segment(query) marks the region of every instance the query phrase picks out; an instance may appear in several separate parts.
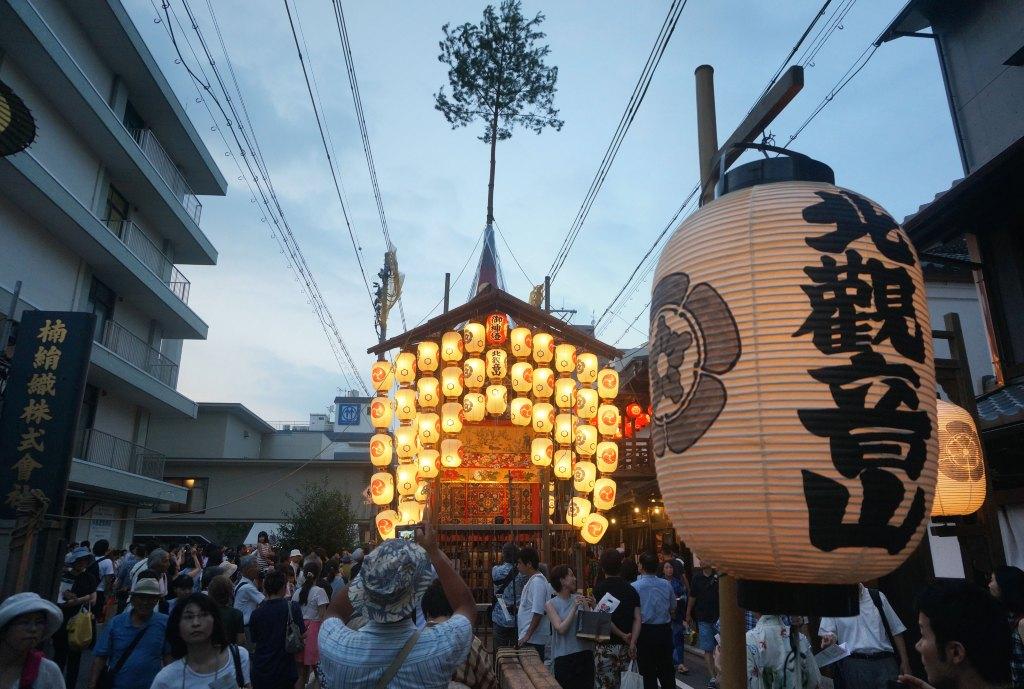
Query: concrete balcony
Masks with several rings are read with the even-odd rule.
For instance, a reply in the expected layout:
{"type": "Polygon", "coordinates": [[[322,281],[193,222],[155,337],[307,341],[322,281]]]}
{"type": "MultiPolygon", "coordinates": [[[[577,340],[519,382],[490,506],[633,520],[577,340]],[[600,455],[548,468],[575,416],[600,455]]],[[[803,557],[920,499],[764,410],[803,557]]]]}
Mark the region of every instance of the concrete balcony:
{"type": "Polygon", "coordinates": [[[166,285],[173,295],[180,299],[182,303],[187,304],[190,290],[190,281],[175,267],[173,263],[147,235],[133,221],[114,221],[108,220],[104,222],[108,228],[148,269],[166,285]]]}
{"type": "Polygon", "coordinates": [[[151,163],[155,166],[160,175],[194,221],[198,224],[200,220],[202,205],[186,181],[182,173],[151,130],[147,129],[137,129],[130,132],[151,163]]]}
{"type": "Polygon", "coordinates": [[[164,455],[110,434],[87,428],[77,445],[68,482],[73,486],[94,493],[102,493],[118,499],[126,499],[136,503],[164,503],[185,504],[188,493],[187,489],[163,482],[164,455]]]}

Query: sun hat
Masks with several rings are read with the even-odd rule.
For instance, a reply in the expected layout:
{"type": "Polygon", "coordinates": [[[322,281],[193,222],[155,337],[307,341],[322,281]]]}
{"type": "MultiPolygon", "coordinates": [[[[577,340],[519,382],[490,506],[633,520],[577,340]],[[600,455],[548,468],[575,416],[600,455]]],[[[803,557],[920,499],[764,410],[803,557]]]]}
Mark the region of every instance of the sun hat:
{"type": "Polygon", "coordinates": [[[290,553],[289,557],[301,557],[302,555],[301,551],[298,549],[293,549],[290,553]]]}
{"type": "Polygon", "coordinates": [[[142,579],[138,579],[131,588],[130,595],[137,595],[160,596],[164,595],[161,591],[159,583],[155,579],[147,578],[142,579]]]}
{"type": "Polygon", "coordinates": [[[45,612],[47,622],[46,637],[50,637],[62,626],[63,616],[60,609],[54,604],[42,598],[36,593],[26,592],[12,595],[0,604],[0,630],[17,617],[34,612],[45,612]]]}
{"type": "Polygon", "coordinates": [[[66,555],[65,560],[65,565],[69,566],[73,565],[76,561],[83,559],[88,559],[93,560],[94,556],[92,552],[88,547],[78,546],[66,555]]]}
{"type": "Polygon", "coordinates": [[[413,542],[403,539],[391,539],[386,541],[365,557],[359,576],[347,589],[353,608],[371,620],[379,622],[396,622],[411,616],[420,598],[434,578],[429,560],[424,549],[413,542]]]}

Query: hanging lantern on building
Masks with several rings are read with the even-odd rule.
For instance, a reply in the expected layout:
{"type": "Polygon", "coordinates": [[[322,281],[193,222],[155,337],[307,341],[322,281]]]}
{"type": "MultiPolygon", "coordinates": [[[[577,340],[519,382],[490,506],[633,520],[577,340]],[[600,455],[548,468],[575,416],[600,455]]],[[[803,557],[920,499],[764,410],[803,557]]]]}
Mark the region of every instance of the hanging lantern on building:
{"type": "Polygon", "coordinates": [[[486,341],[489,346],[500,346],[504,344],[508,338],[508,317],[505,313],[496,312],[487,316],[485,320],[486,336],[486,341]]]}
{"type": "Polygon", "coordinates": [[[375,522],[378,532],[383,540],[388,540],[395,537],[395,528],[401,520],[400,516],[396,511],[388,509],[389,510],[383,510],[376,515],[375,522]]]}
{"type": "Polygon", "coordinates": [[[394,480],[392,474],[386,471],[381,471],[373,474],[370,483],[370,494],[372,502],[377,505],[386,505],[391,503],[394,497],[394,480]]]}
{"type": "Polygon", "coordinates": [[[579,418],[589,421],[593,420],[597,415],[599,404],[598,394],[596,390],[589,388],[579,388],[576,392],[577,403],[576,406],[576,413],[579,418]]]}
{"type": "Polygon", "coordinates": [[[462,367],[458,366],[447,366],[442,370],[441,377],[441,385],[443,395],[448,398],[457,398],[462,395],[464,388],[464,375],[462,367]]]}
{"type": "Polygon", "coordinates": [[[556,508],[556,499],[554,493],[549,493],[548,498],[548,515],[549,517],[554,515],[556,508]]]}
{"type": "Polygon", "coordinates": [[[510,331],[510,348],[512,356],[518,359],[526,359],[532,355],[532,333],[529,328],[523,327],[516,327],[510,331]]]}
{"type": "Polygon", "coordinates": [[[542,403],[535,403],[532,407],[532,426],[534,431],[538,433],[549,433],[554,429],[555,415],[555,411],[553,406],[548,403],[540,402],[542,403]]]}
{"type": "Polygon", "coordinates": [[[464,412],[462,403],[457,402],[447,402],[442,405],[441,419],[442,431],[447,434],[456,434],[462,431],[463,425],[464,412]]]}
{"type": "Polygon", "coordinates": [[[555,349],[555,367],[558,372],[564,375],[572,374],[576,368],[576,348],[573,344],[563,343],[557,345],[555,349]]]}
{"type": "Polygon", "coordinates": [[[615,503],[617,487],[616,483],[613,479],[606,477],[601,477],[595,481],[594,487],[593,504],[596,509],[605,510],[611,509],[615,503]]]}
{"type": "Polygon", "coordinates": [[[475,322],[467,322],[463,329],[463,339],[465,352],[473,355],[482,353],[485,347],[485,329],[483,324],[475,322]]]}
{"type": "Polygon", "coordinates": [[[465,414],[465,421],[474,422],[482,421],[485,417],[486,413],[486,401],[485,396],[481,393],[466,393],[463,398],[463,407],[465,414]]]}
{"type": "Polygon", "coordinates": [[[572,477],[573,469],[573,451],[566,449],[555,450],[554,456],[554,460],[553,474],[555,478],[562,479],[568,479],[572,477]]]}
{"type": "Polygon", "coordinates": [[[507,353],[501,349],[491,349],[486,352],[485,358],[486,366],[486,377],[493,383],[499,383],[505,378],[508,372],[507,361],[507,353]]]}
{"type": "Polygon", "coordinates": [[[554,337],[548,333],[541,332],[534,334],[532,340],[532,353],[534,361],[538,364],[548,364],[553,360],[555,350],[554,337]]]}
{"type": "Polygon", "coordinates": [[[981,444],[974,421],[969,412],[958,406],[940,399],[937,403],[939,454],[937,483],[931,513],[933,517],[967,516],[982,508],[986,495],[985,463],[981,444]]]}
{"type": "Polygon", "coordinates": [[[440,440],[441,430],[441,425],[439,416],[435,413],[420,413],[417,417],[416,424],[417,434],[419,441],[422,445],[430,445],[436,443],[440,440]]]}
{"type": "Polygon", "coordinates": [[[620,415],[617,407],[611,404],[603,404],[599,407],[598,414],[598,429],[601,435],[607,437],[613,436],[617,433],[620,422],[620,415]]]}
{"type": "Polygon", "coordinates": [[[591,503],[586,497],[572,497],[568,505],[566,513],[566,521],[574,527],[581,528],[587,516],[591,511],[591,503]]]}
{"type": "Polygon", "coordinates": [[[601,541],[608,529],[608,521],[603,515],[596,513],[589,513],[583,520],[581,527],[581,536],[588,544],[595,545],[601,541]]]}
{"type": "Polygon", "coordinates": [[[369,452],[372,465],[380,467],[385,467],[391,464],[393,456],[393,442],[391,436],[387,434],[374,434],[371,438],[369,445],[369,452]]]}
{"type": "Polygon", "coordinates": [[[461,361],[463,357],[464,347],[463,336],[459,332],[449,331],[442,334],[441,345],[441,357],[443,361],[454,364],[461,361]]]}
{"type": "Polygon", "coordinates": [[[411,388],[400,388],[395,391],[395,414],[399,421],[411,421],[415,419],[417,411],[416,402],[417,394],[415,390],[411,388]]]}
{"type": "Polygon", "coordinates": [[[395,376],[398,382],[403,385],[411,385],[415,380],[417,372],[416,369],[416,357],[414,353],[410,352],[401,352],[396,356],[395,363],[395,376]]]}
{"type": "Polygon", "coordinates": [[[598,358],[594,353],[584,353],[578,354],[576,364],[576,373],[578,381],[584,385],[589,385],[596,381],[598,373],[598,358]]]}
{"type": "Polygon", "coordinates": [[[422,521],[423,505],[419,503],[413,498],[409,498],[399,502],[398,511],[402,525],[410,525],[417,524],[422,521]]]}
{"type": "Polygon", "coordinates": [[[588,424],[580,424],[576,426],[575,435],[575,449],[578,454],[586,457],[593,456],[597,450],[598,442],[598,432],[595,426],[588,424]]]}
{"type": "Polygon", "coordinates": [[[531,363],[519,361],[513,364],[511,368],[511,385],[514,391],[521,393],[529,393],[532,391],[533,369],[531,363]]]}
{"type": "Polygon", "coordinates": [[[507,389],[505,385],[496,384],[487,386],[486,393],[486,404],[487,412],[493,416],[499,416],[505,413],[507,406],[507,389]]]}
{"type": "Polygon", "coordinates": [[[574,487],[576,491],[583,493],[589,493],[594,489],[597,478],[596,466],[593,462],[587,461],[577,461],[573,471],[574,487]]]}
{"type": "Polygon", "coordinates": [[[416,458],[419,477],[428,479],[437,477],[439,473],[438,462],[440,454],[437,450],[429,449],[421,449],[416,458]]]}
{"type": "Polygon", "coordinates": [[[546,467],[551,465],[553,458],[553,441],[549,438],[533,438],[531,445],[531,461],[534,466],[542,467],[546,467]]]}
{"type": "Polygon", "coordinates": [[[395,379],[394,365],[387,361],[375,361],[371,368],[371,383],[376,393],[381,394],[386,394],[390,389],[394,383],[395,379]]]}
{"type": "Polygon", "coordinates": [[[576,424],[576,418],[572,414],[564,413],[560,413],[556,415],[554,427],[554,438],[555,442],[561,445],[568,445],[573,443],[576,424]]]}
{"type": "Polygon", "coordinates": [[[557,406],[561,409],[571,409],[575,406],[576,390],[576,381],[571,378],[558,378],[555,382],[555,401],[557,406]]]}
{"type": "Polygon", "coordinates": [[[417,449],[416,428],[412,425],[400,426],[396,428],[394,437],[396,453],[400,460],[414,457],[417,449]]]}
{"type": "Polygon", "coordinates": [[[619,383],[619,376],[618,372],[610,368],[605,368],[600,370],[598,377],[598,392],[602,400],[612,400],[618,395],[619,383]]]}
{"type": "Polygon", "coordinates": [[[510,404],[510,419],[513,425],[520,426],[530,426],[532,422],[532,402],[529,398],[517,397],[512,400],[510,404]]]}
{"type": "Polygon", "coordinates": [[[417,403],[420,408],[432,409],[436,407],[440,400],[440,385],[438,379],[433,377],[422,377],[417,380],[417,403]]]}
{"type": "Polygon", "coordinates": [[[370,401],[370,417],[371,425],[376,429],[387,429],[391,424],[393,416],[393,401],[386,397],[377,397],[370,401]]]}
{"type": "Polygon", "coordinates": [[[649,425],[651,420],[649,415],[645,413],[639,414],[634,421],[634,425],[636,430],[641,430],[649,425]]]}
{"type": "Polygon", "coordinates": [[[803,156],[758,160],[727,174],[721,184],[730,191],[684,220],[664,248],[655,273],[650,313],[650,385],[653,407],[651,434],[659,484],[668,515],[691,549],[739,581],[740,606],[749,609],[838,616],[856,614],[857,582],[877,579],[898,567],[917,547],[925,533],[938,464],[935,373],[925,283],[914,247],[893,218],[870,199],[833,185],[829,168],[803,156]],[[804,180],[744,185],[740,179],[777,179],[783,168],[804,180]]]}
{"type": "Polygon", "coordinates": [[[474,357],[466,359],[463,363],[464,383],[470,390],[478,390],[483,387],[486,379],[485,374],[486,365],[483,359],[474,357]]]}
{"type": "Polygon", "coordinates": [[[433,372],[437,370],[439,363],[439,347],[438,343],[431,341],[424,341],[417,344],[417,367],[420,372],[433,372]]]}
{"type": "Polygon", "coordinates": [[[461,441],[457,439],[444,439],[440,445],[440,457],[442,466],[449,468],[456,468],[461,467],[463,450],[461,441]]]}
{"type": "Polygon", "coordinates": [[[429,498],[430,492],[430,482],[425,480],[418,480],[414,495],[414,499],[420,504],[426,503],[429,498]]]}
{"type": "Polygon", "coordinates": [[[625,407],[626,415],[628,419],[634,419],[638,417],[643,411],[641,405],[635,402],[631,402],[625,407]]]}
{"type": "Polygon", "coordinates": [[[417,482],[417,477],[418,465],[411,463],[400,463],[396,469],[396,487],[400,496],[412,495],[415,491],[417,482]]]}
{"type": "Polygon", "coordinates": [[[534,397],[544,399],[551,397],[554,391],[554,373],[550,368],[542,367],[533,369],[533,391],[534,397]]]}
{"type": "Polygon", "coordinates": [[[595,454],[598,470],[602,473],[611,473],[617,470],[619,455],[619,449],[617,443],[609,441],[604,441],[599,443],[595,454]]]}

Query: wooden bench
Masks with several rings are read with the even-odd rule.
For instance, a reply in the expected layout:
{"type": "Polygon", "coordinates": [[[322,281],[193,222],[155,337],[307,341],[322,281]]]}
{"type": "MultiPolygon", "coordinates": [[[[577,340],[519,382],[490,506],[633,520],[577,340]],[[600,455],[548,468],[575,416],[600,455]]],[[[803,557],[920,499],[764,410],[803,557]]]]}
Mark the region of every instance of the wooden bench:
{"type": "Polygon", "coordinates": [[[498,682],[501,689],[559,689],[559,686],[534,649],[530,648],[517,649],[513,648],[503,648],[496,651],[495,658],[495,671],[498,682]]]}

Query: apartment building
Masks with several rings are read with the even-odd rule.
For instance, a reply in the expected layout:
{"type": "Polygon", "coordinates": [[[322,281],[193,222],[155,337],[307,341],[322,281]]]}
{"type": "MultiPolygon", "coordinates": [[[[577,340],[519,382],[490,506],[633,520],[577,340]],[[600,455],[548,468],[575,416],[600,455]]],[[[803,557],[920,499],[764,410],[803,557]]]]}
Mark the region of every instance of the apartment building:
{"type": "Polygon", "coordinates": [[[226,181],[119,0],[0,0],[0,78],[26,103],[36,121],[37,137],[27,150],[0,159],[0,316],[18,321],[25,309],[83,310],[97,315],[86,394],[80,415],[66,507],[65,536],[71,540],[106,538],[119,545],[132,539],[137,510],[158,505],[182,505],[189,499],[187,489],[164,481],[163,456],[147,447],[150,426],[156,418],[195,418],[198,405],[176,390],[183,339],[205,339],[208,326],[191,307],[187,265],[215,265],[218,254],[201,228],[203,195],[225,195],[226,181]],[[11,314],[12,293],[20,280],[22,290],[11,314]]]}

